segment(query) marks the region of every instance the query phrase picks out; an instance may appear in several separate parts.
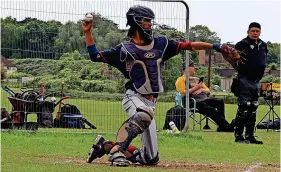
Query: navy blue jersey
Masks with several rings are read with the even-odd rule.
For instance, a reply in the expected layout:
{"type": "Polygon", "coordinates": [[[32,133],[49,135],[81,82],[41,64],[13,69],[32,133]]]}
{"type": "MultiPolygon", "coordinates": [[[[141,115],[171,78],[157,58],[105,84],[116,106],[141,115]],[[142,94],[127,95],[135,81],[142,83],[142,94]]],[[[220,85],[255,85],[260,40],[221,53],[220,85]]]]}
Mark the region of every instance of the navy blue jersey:
{"type": "Polygon", "coordinates": [[[242,55],[245,59],[244,64],[239,65],[237,68],[238,72],[240,75],[244,75],[251,79],[256,80],[261,80],[264,74],[264,71],[266,67],[266,58],[268,50],[267,49],[267,44],[261,40],[260,39],[256,41],[252,40],[248,37],[242,40],[235,45],[235,49],[241,52],[241,57],[242,55]]]}
{"type": "MultiPolygon", "coordinates": [[[[125,77],[128,78],[129,78],[128,73],[126,70],[126,62],[122,61],[120,58],[121,54],[120,56],[122,45],[120,44],[114,48],[107,50],[101,51],[100,50],[98,54],[94,53],[91,53],[94,45],[90,46],[87,47],[91,60],[95,62],[101,62],[106,63],[116,68],[121,72],[122,72],[125,77]]],[[[179,47],[179,42],[178,42],[174,40],[169,40],[168,38],[168,43],[162,59],[162,63],[163,63],[169,59],[176,55],[180,52],[179,47]]]]}

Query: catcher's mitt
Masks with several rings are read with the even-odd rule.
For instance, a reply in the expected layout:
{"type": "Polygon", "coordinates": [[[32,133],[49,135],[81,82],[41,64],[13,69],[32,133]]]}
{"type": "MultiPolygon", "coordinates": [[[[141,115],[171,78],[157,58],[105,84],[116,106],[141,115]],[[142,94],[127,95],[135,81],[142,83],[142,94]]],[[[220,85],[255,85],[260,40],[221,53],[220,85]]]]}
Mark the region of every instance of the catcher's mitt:
{"type": "Polygon", "coordinates": [[[221,53],[225,60],[231,64],[234,69],[236,69],[239,64],[243,64],[243,62],[242,58],[239,54],[238,51],[231,47],[226,44],[222,44],[221,49],[221,53]]]}

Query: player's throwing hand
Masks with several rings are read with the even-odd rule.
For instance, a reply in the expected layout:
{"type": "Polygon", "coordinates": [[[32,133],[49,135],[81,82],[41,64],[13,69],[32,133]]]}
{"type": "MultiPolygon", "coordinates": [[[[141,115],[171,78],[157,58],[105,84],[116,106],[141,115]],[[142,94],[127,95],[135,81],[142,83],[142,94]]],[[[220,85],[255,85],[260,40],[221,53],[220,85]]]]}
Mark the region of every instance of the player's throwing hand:
{"type": "Polygon", "coordinates": [[[84,32],[89,32],[91,29],[93,25],[93,15],[89,13],[87,14],[86,14],[84,19],[82,21],[82,25],[83,23],[82,28],[84,32]]]}

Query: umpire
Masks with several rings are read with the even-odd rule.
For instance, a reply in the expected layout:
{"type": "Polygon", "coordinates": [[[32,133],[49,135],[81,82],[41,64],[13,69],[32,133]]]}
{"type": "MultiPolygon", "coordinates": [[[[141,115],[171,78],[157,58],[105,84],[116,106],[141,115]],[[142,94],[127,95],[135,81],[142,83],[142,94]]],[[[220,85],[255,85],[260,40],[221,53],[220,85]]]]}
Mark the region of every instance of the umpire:
{"type": "Polygon", "coordinates": [[[254,130],[256,119],[256,113],[259,103],[258,104],[259,91],[258,84],[263,76],[266,65],[267,48],[267,44],[259,38],[261,31],[261,24],[254,22],[250,24],[247,32],[248,36],[240,41],[235,45],[235,49],[239,51],[240,55],[244,58],[243,63],[241,63],[235,68],[238,72],[237,78],[234,78],[232,86],[232,91],[238,98],[238,109],[235,121],[235,128],[234,132],[235,138],[235,142],[241,143],[258,144],[263,144],[263,142],[258,140],[254,137],[254,130]],[[246,127],[245,134],[245,139],[243,136],[244,125],[246,127]]]}

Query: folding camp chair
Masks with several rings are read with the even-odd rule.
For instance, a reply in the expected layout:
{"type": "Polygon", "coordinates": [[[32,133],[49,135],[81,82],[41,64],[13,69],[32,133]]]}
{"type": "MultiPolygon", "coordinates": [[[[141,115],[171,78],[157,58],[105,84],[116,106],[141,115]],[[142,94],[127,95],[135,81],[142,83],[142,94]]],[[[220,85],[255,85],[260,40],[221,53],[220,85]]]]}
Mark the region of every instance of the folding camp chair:
{"type": "MultiPolygon", "coordinates": [[[[194,98],[190,98],[190,105],[194,105],[190,108],[189,109],[189,114],[190,112],[189,116],[192,120],[193,124],[192,125],[192,129],[195,130],[195,126],[198,125],[200,126],[200,130],[202,130],[202,124],[203,120],[207,119],[216,125],[216,123],[210,118],[205,115],[202,114],[198,112],[198,109],[196,107],[196,100],[194,98]],[[196,119],[196,116],[197,116],[199,115],[199,120],[196,119]],[[195,114],[199,114],[197,115],[195,114]]],[[[175,101],[175,105],[178,105],[183,106],[182,103],[182,97],[180,93],[178,91],[176,94],[175,101]]]]}

